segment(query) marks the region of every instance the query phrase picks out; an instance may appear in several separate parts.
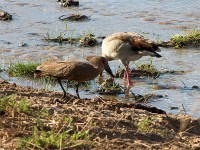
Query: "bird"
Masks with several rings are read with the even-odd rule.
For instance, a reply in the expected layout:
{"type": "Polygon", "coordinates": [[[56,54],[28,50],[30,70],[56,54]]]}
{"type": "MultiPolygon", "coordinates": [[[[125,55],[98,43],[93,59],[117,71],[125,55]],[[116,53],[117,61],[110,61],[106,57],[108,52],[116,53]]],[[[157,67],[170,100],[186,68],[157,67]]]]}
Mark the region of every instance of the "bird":
{"type": "Polygon", "coordinates": [[[149,56],[147,55],[154,57],[162,57],[159,53],[156,53],[161,51],[158,44],[148,39],[146,39],[141,35],[138,34],[134,32],[116,32],[118,33],[114,33],[104,38],[102,42],[102,56],[108,59],[108,61],[117,60],[117,59],[121,61],[124,66],[124,78],[125,82],[128,78],[128,87],[133,86],[133,83],[130,78],[129,69],[129,65],[130,61],[134,61],[138,60],[144,56],[149,56]]]}
{"type": "Polygon", "coordinates": [[[63,91],[63,98],[67,97],[66,96],[66,92],[63,86],[61,81],[62,79],[71,80],[77,82],[76,87],[76,93],[78,98],[80,99],[79,93],[78,91],[79,83],[84,81],[88,81],[93,79],[99,75],[104,69],[114,78],[114,76],[112,72],[108,63],[108,61],[105,57],[99,56],[87,56],[86,59],[89,62],[75,60],[61,61],[48,61],[43,63],[37,67],[35,72],[34,73],[34,77],[50,76],[53,77],[57,78],[58,82],[60,85],[63,91]]]}

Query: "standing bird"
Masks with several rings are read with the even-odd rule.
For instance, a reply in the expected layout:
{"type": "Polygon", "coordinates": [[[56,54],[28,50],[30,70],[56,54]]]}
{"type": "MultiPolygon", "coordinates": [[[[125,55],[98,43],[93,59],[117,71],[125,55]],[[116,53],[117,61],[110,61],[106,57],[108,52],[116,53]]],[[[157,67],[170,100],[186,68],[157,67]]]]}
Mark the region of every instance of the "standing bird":
{"type": "Polygon", "coordinates": [[[130,78],[129,69],[129,62],[131,61],[135,61],[139,59],[143,56],[147,56],[148,55],[155,57],[163,57],[159,54],[155,52],[160,50],[157,44],[150,40],[146,39],[144,39],[144,37],[136,33],[132,32],[119,32],[110,35],[105,38],[102,43],[102,56],[108,59],[109,61],[117,59],[121,60],[125,68],[124,74],[124,78],[125,80],[128,79],[128,86],[133,86],[133,84],[130,78]]]}
{"type": "Polygon", "coordinates": [[[77,82],[76,91],[78,98],[80,98],[78,90],[79,84],[80,82],[87,81],[91,80],[98,76],[104,69],[113,77],[115,77],[114,76],[108,64],[108,63],[107,59],[101,56],[89,56],[85,59],[89,62],[77,61],[68,60],[70,61],[47,62],[49,61],[43,63],[39,66],[37,68],[34,74],[35,77],[50,76],[57,78],[60,85],[64,93],[63,97],[66,97],[66,92],[61,82],[61,78],[62,79],[72,80],[77,82]]]}

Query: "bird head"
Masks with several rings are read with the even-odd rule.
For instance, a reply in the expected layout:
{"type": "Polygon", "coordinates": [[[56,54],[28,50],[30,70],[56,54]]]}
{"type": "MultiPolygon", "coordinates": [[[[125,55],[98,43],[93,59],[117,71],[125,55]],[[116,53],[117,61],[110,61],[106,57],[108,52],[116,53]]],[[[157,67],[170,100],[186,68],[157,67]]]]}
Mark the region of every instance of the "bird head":
{"type": "Polygon", "coordinates": [[[108,61],[105,57],[99,56],[89,56],[85,59],[91,63],[91,64],[96,65],[100,67],[104,67],[102,68],[105,69],[107,73],[109,73],[114,79],[115,76],[113,74],[111,69],[110,68],[109,63],[108,65],[108,61]]]}

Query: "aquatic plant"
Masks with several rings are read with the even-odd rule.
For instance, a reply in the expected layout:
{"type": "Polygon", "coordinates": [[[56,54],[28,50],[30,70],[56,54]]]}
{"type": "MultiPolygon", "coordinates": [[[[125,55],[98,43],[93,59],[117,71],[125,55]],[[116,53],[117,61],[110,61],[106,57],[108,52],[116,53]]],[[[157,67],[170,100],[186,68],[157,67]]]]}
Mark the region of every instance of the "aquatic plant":
{"type": "Polygon", "coordinates": [[[65,21],[65,30],[62,32],[53,32],[51,33],[47,32],[44,36],[44,40],[52,42],[56,42],[60,44],[62,44],[64,42],[71,44],[72,44],[78,40],[74,38],[73,39],[74,34],[74,30],[73,29],[70,33],[69,31],[69,27],[66,23],[65,21]]]}
{"type": "Polygon", "coordinates": [[[170,44],[177,48],[179,48],[192,45],[196,45],[200,44],[200,30],[194,29],[193,30],[189,32],[184,35],[180,35],[178,34],[171,37],[169,43],[172,43],[170,44]]]}
{"type": "Polygon", "coordinates": [[[79,39],[78,37],[81,46],[85,46],[85,47],[89,46],[93,46],[98,44],[97,39],[96,39],[94,34],[91,34],[90,32],[88,33],[84,33],[84,34],[79,36],[79,39]]]}

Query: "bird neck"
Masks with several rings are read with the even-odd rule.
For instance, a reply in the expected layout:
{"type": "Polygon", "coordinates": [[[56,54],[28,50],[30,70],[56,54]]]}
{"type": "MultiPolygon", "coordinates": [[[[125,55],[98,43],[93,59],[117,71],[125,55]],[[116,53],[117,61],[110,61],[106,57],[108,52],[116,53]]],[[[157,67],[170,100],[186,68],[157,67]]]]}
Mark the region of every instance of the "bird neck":
{"type": "Polygon", "coordinates": [[[102,72],[104,69],[104,64],[103,66],[102,62],[99,62],[94,61],[90,62],[93,66],[95,70],[96,70],[98,74],[102,72]]]}

